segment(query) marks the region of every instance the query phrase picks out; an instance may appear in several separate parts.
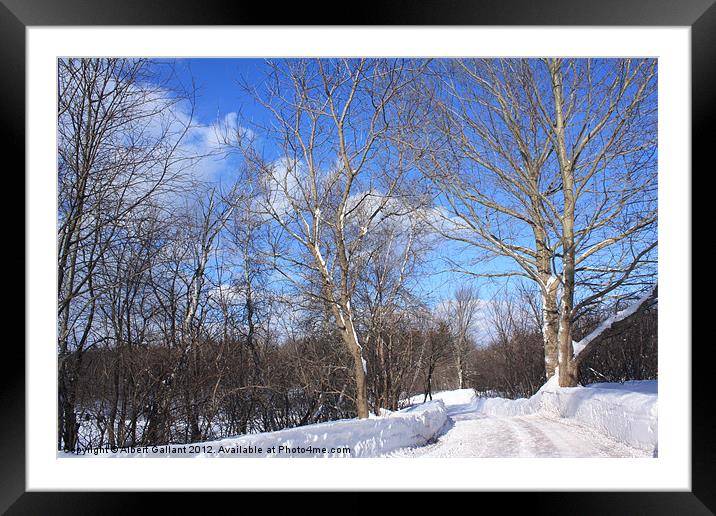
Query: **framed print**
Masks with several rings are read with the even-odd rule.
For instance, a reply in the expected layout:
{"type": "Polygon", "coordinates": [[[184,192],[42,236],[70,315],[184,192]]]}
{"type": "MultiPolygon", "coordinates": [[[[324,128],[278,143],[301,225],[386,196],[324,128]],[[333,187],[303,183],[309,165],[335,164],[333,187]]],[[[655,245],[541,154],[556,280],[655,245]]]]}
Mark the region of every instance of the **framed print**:
{"type": "Polygon", "coordinates": [[[25,193],[25,227],[8,216],[13,268],[25,267],[24,297],[25,347],[6,345],[8,371],[3,375],[2,508],[10,513],[71,512],[80,504],[90,512],[144,505],[119,491],[471,491],[483,498],[493,491],[529,491],[514,497],[551,513],[579,514],[713,514],[714,446],[705,346],[691,344],[691,173],[712,137],[716,8],[710,0],[679,3],[470,2],[358,5],[349,19],[318,19],[293,7],[276,11],[235,3],[153,5],[2,0],[4,145],[25,175],[8,173],[25,193]]]}

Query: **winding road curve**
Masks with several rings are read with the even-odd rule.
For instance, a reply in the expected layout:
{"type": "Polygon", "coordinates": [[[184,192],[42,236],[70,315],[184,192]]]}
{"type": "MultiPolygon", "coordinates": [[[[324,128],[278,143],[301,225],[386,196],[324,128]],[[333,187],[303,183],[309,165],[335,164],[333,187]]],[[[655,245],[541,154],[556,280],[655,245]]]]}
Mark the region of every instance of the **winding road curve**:
{"type": "Polygon", "coordinates": [[[460,457],[550,457],[554,458],[597,457],[650,457],[651,453],[629,447],[592,430],[586,426],[564,419],[549,418],[537,414],[509,417],[492,417],[477,413],[470,404],[447,406],[450,419],[446,428],[435,442],[421,447],[401,449],[387,455],[389,457],[432,457],[437,458],[460,457]]]}

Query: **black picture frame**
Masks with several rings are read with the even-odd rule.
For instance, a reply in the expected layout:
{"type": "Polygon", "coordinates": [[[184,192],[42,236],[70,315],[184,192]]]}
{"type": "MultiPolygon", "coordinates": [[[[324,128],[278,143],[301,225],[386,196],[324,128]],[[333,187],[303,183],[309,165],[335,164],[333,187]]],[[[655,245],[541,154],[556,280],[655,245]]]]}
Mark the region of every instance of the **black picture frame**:
{"type": "MultiPolygon", "coordinates": [[[[9,198],[24,199],[24,180],[26,28],[30,26],[95,25],[403,25],[460,25],[691,26],[692,118],[692,168],[704,169],[713,162],[709,150],[716,138],[716,0],[553,0],[538,2],[534,0],[432,1],[428,0],[374,1],[353,5],[347,11],[306,9],[304,3],[278,4],[232,0],[205,0],[199,3],[186,0],[132,0],[120,2],[109,0],[0,0],[0,53],[4,70],[0,83],[0,106],[5,177],[16,183],[6,190],[6,236],[16,247],[6,254],[10,282],[7,287],[15,310],[24,312],[5,321],[19,321],[32,306],[25,306],[24,279],[17,271],[25,269],[25,278],[33,272],[25,268],[25,226],[17,223],[19,206],[12,207],[9,198]]],[[[692,345],[692,490],[688,492],[516,493],[476,493],[481,499],[498,497],[503,510],[528,503],[531,512],[557,514],[713,514],[716,509],[716,430],[712,414],[708,346],[692,345]]],[[[128,496],[122,493],[25,492],[25,367],[24,347],[6,332],[4,350],[6,358],[0,378],[0,510],[12,514],[99,514],[133,512],[158,498],[165,512],[174,506],[186,508],[189,495],[174,493],[168,496],[145,493],[128,496]]],[[[693,171],[684,170],[685,177],[694,177],[693,171]]],[[[687,351],[690,342],[677,343],[687,351]]]]}

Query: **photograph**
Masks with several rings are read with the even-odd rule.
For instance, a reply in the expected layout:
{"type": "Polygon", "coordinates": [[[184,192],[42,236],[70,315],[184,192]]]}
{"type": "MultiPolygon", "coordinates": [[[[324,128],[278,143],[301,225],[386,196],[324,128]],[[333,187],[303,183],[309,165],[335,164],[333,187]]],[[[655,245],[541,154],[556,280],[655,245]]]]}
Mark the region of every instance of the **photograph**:
{"type": "Polygon", "coordinates": [[[0,432],[0,514],[138,514],[154,499],[168,512],[244,497],[274,506],[273,493],[319,497],[337,492],[399,492],[398,503],[419,493],[466,492],[478,508],[495,502],[510,510],[565,516],[715,514],[709,341],[693,336],[692,301],[692,255],[692,226],[709,218],[695,217],[694,178],[713,140],[716,0],[689,0],[677,9],[637,0],[599,5],[571,0],[516,0],[511,9],[496,0],[375,7],[359,3],[343,22],[238,2],[113,4],[104,0],[0,0],[0,52],[8,72],[0,83],[5,153],[21,160],[7,167],[9,200],[24,197],[25,208],[8,215],[6,245],[13,262],[6,291],[18,299],[25,330],[24,347],[7,336],[0,387],[4,410],[0,432]]]}
{"type": "Polygon", "coordinates": [[[655,57],[573,57],[559,55],[539,57],[57,57],[56,62],[56,286],[57,458],[63,460],[110,458],[467,458],[658,458],[659,59],[655,57]]]}

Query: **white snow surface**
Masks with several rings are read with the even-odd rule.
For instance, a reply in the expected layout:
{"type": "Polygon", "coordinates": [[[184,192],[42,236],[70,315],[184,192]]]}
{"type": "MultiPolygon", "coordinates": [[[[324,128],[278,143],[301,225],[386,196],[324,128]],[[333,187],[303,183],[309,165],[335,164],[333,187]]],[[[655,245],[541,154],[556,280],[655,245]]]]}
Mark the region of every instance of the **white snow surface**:
{"type": "Polygon", "coordinates": [[[446,424],[448,419],[445,405],[440,399],[423,404],[413,406],[394,412],[384,411],[382,415],[364,419],[341,420],[304,426],[273,432],[245,435],[221,440],[183,445],[167,445],[141,450],[123,450],[95,455],[83,455],[59,453],[60,457],[231,457],[237,458],[278,457],[308,458],[315,457],[376,457],[401,448],[423,446],[437,436],[446,424]],[[189,447],[198,447],[199,451],[191,452],[189,447]],[[350,448],[350,452],[342,451],[344,447],[350,448]],[[268,450],[275,446],[274,453],[268,450]]]}
{"type": "Polygon", "coordinates": [[[247,435],[190,445],[168,445],[138,450],[123,450],[84,455],[59,453],[61,457],[359,457],[657,457],[657,381],[594,384],[576,388],[559,388],[554,376],[533,397],[515,400],[479,397],[471,388],[433,393],[433,400],[422,403],[423,394],[412,397],[408,408],[393,412],[386,410],[367,419],[342,420],[293,428],[275,432],[247,435]]]}
{"type": "Polygon", "coordinates": [[[477,413],[493,417],[508,417],[533,415],[577,423],[630,447],[650,452],[656,450],[658,439],[658,388],[657,381],[632,381],[621,383],[603,383],[593,384],[582,387],[562,388],[556,384],[556,374],[532,398],[512,400],[500,398],[478,398],[471,404],[477,413]]]}
{"type": "MultiPolygon", "coordinates": [[[[443,391],[437,392],[432,394],[432,401],[440,400],[448,407],[459,405],[470,404],[476,399],[476,395],[474,389],[457,389],[459,390],[443,391]]],[[[410,397],[408,401],[409,405],[414,405],[422,403],[424,398],[424,393],[410,397]]]]}
{"type": "MultiPolygon", "coordinates": [[[[434,442],[422,447],[409,448],[387,453],[389,457],[422,457],[435,458],[458,457],[564,457],[657,457],[657,381],[643,381],[595,384],[574,388],[560,388],[554,376],[532,398],[515,400],[479,397],[469,390],[438,393],[433,397],[445,401],[450,419],[446,431],[434,442]]],[[[422,397],[414,397],[411,401],[421,401],[422,397]]]]}

